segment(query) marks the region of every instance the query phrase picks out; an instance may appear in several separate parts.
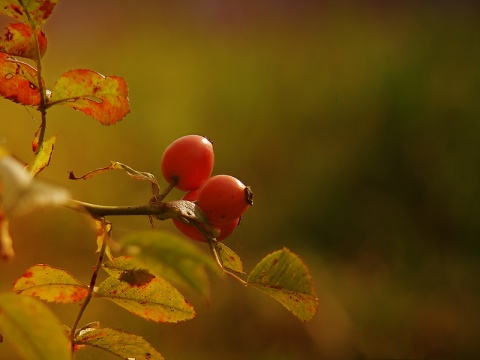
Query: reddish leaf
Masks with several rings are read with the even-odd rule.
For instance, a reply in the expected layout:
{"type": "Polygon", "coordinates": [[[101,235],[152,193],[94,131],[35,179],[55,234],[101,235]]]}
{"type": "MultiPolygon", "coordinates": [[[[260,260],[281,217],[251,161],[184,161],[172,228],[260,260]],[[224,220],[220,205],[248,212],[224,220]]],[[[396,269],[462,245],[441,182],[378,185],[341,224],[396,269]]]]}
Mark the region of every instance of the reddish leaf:
{"type": "Polygon", "coordinates": [[[41,98],[37,80],[37,72],[34,68],[27,64],[16,60],[15,58],[4,53],[0,53],[0,94],[1,96],[20,104],[27,105],[39,105],[41,98]]]}
{"type": "Polygon", "coordinates": [[[25,23],[29,23],[29,16],[33,22],[35,26],[39,26],[43,24],[52,13],[56,4],[57,4],[58,0],[38,0],[24,1],[25,6],[21,5],[18,0],[0,0],[0,12],[17,19],[25,23]],[[29,15],[28,17],[27,11],[29,15]]]}
{"type": "Polygon", "coordinates": [[[115,76],[105,76],[93,71],[80,69],[66,72],[56,82],[52,90],[49,106],[56,104],[61,104],[69,106],[86,114],[94,118],[104,125],[112,125],[123,119],[130,111],[128,95],[128,86],[123,78],[115,76]]]}
{"type": "Polygon", "coordinates": [[[48,265],[40,264],[32,267],[21,277],[14,283],[13,290],[18,293],[24,295],[34,296],[46,301],[60,303],[74,303],[82,300],[87,296],[88,290],[88,286],[81,283],[70,274],[64,270],[52,267],[48,265]]]}
{"type": "Polygon", "coordinates": [[[175,323],[179,321],[192,319],[196,315],[193,307],[189,304],[178,290],[162,278],[158,278],[151,275],[145,270],[140,269],[125,272],[120,278],[112,276],[108,278],[96,288],[94,296],[106,298],[136,315],[152,321],[168,323],[175,323]]]}
{"type": "MultiPolygon", "coordinates": [[[[14,56],[18,56],[33,59],[33,60],[37,59],[37,46],[33,35],[33,31],[31,27],[22,23],[18,23],[14,24],[9,24],[5,29],[5,34],[0,37],[0,51],[14,56]]],[[[43,57],[47,47],[47,39],[44,33],[38,28],[37,34],[40,50],[40,56],[43,57]]]]}

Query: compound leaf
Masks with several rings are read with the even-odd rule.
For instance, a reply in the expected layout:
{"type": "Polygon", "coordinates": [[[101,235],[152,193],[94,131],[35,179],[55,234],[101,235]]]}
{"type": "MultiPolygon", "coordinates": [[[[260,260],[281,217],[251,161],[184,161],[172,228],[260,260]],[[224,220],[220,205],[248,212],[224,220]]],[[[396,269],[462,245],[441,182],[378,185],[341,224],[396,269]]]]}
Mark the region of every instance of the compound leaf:
{"type": "MultiPolygon", "coordinates": [[[[37,48],[32,28],[26,24],[22,23],[15,23],[13,24],[9,24],[5,29],[5,34],[0,37],[0,51],[14,56],[18,56],[28,58],[33,60],[37,60],[37,48]]],[[[47,39],[44,33],[39,28],[36,33],[39,45],[41,58],[45,54],[47,46],[47,39]]]]}
{"type": "Polygon", "coordinates": [[[196,315],[194,309],[185,299],[179,291],[164,279],[158,278],[144,270],[138,270],[123,273],[121,277],[110,276],[95,289],[94,296],[106,298],[136,315],[152,321],[168,323],[175,323],[179,321],[192,319],[196,315]]]}
{"type": "Polygon", "coordinates": [[[123,358],[142,360],[162,360],[164,359],[160,353],[156,350],[144,339],[140,336],[117,330],[108,328],[89,328],[81,331],[75,339],[75,344],[92,346],[106,351],[123,358]]]}
{"type": "Polygon", "coordinates": [[[253,287],[263,291],[278,301],[297,317],[303,321],[307,321],[311,320],[318,310],[318,300],[315,294],[309,272],[306,266],[299,257],[286,248],[268,255],[257,264],[248,277],[247,282],[247,286],[253,287]]]}
{"type": "Polygon", "coordinates": [[[49,105],[60,104],[66,105],[82,112],[92,117],[104,125],[112,125],[123,119],[130,111],[130,106],[128,96],[128,86],[123,78],[115,76],[105,76],[91,70],[78,69],[66,72],[57,80],[52,90],[49,105]]]}
{"type": "Polygon", "coordinates": [[[14,283],[13,290],[19,294],[33,296],[49,302],[64,303],[74,303],[82,300],[87,296],[88,290],[88,286],[81,283],[66,271],[61,269],[55,268],[48,265],[40,264],[32,267],[21,277],[14,283]]]}
{"type": "Polygon", "coordinates": [[[194,245],[185,239],[166,232],[150,231],[135,233],[123,238],[118,242],[125,247],[126,254],[133,255],[141,262],[144,267],[152,271],[156,274],[172,282],[188,286],[199,292],[204,296],[208,296],[209,292],[209,283],[206,271],[206,267],[220,274],[220,269],[211,257],[194,245]]]}
{"type": "MultiPolygon", "coordinates": [[[[34,298],[24,296],[20,296],[10,293],[0,294],[0,329],[4,334],[8,334],[8,339],[16,348],[18,352],[24,359],[35,360],[55,359],[58,360],[71,360],[70,345],[62,326],[47,306],[34,298]]],[[[7,341],[6,335],[4,340],[7,341]]]]}
{"type": "Polygon", "coordinates": [[[25,63],[19,61],[9,55],[0,52],[0,95],[5,98],[17,103],[34,106],[40,104],[41,98],[37,80],[37,70],[25,63]]]}
{"type": "Polygon", "coordinates": [[[0,12],[6,15],[17,19],[25,23],[29,23],[29,17],[36,27],[37,27],[43,24],[52,13],[59,0],[38,0],[24,1],[25,6],[21,5],[18,0],[0,0],[0,12]]]}

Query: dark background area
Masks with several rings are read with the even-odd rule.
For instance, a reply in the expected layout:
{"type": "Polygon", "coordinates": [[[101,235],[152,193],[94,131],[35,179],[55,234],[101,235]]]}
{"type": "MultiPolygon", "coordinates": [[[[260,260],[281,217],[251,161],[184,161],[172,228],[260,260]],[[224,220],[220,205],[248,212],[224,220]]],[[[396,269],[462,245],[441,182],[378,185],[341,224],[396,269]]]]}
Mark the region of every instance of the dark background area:
{"type": "MultiPolygon", "coordinates": [[[[248,272],[267,253],[287,246],[309,265],[320,302],[319,313],[311,323],[302,324],[275,301],[252,289],[244,289],[234,281],[212,278],[212,297],[209,303],[186,290],[185,294],[199,313],[195,320],[175,325],[148,323],[107,302],[94,299],[85,314],[84,323],[99,319],[104,327],[120,328],[142,335],[168,359],[433,359],[464,359],[479,356],[480,166],[480,8],[472,1],[377,2],[281,1],[240,2],[211,0],[199,2],[133,1],[61,1],[44,29],[50,43],[44,59],[45,79],[49,88],[64,71],[85,67],[107,75],[123,76],[129,84],[132,113],[115,126],[105,127],[69,108],[55,107],[48,111],[47,136],[58,135],[53,161],[39,178],[70,188],[76,199],[108,205],[140,204],[149,200],[149,186],[115,171],[87,181],[69,182],[67,170],[82,174],[115,160],[161,177],[160,161],[164,148],[177,137],[191,133],[206,135],[215,142],[215,174],[232,174],[253,188],[256,199],[237,232],[225,242],[241,256],[248,272]]],[[[17,256],[15,262],[0,265],[0,291],[9,291],[13,282],[35,263],[45,263],[65,269],[87,283],[95,260],[95,235],[85,218],[66,209],[50,209],[11,221],[17,256]]],[[[0,103],[0,137],[3,145],[26,162],[32,160],[31,141],[39,123],[37,112],[2,99],[0,103]]],[[[147,218],[112,218],[115,238],[150,228],[147,218]]],[[[68,326],[73,322],[79,305],[52,305],[52,309],[68,326]]],[[[78,354],[77,359],[110,358],[103,353],[89,351],[78,354]]],[[[9,343],[0,343],[0,357],[13,356],[9,343]]],[[[155,224],[160,229],[176,230],[169,222],[155,224]]],[[[182,196],[176,191],[168,199],[182,196]]],[[[2,16],[1,26],[10,20],[2,16]]]]}

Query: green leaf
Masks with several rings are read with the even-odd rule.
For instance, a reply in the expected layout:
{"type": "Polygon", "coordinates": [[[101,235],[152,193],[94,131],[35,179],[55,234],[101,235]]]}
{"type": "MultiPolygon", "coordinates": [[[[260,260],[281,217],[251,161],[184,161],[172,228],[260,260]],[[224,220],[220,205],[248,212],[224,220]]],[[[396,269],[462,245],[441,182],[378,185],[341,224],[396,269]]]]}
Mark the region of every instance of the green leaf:
{"type": "Polygon", "coordinates": [[[40,104],[41,98],[37,80],[37,70],[25,63],[18,61],[13,57],[0,52],[0,96],[20,104],[33,106],[40,104]]]}
{"type": "Polygon", "coordinates": [[[144,339],[140,336],[117,330],[108,328],[102,328],[98,329],[88,329],[81,331],[75,340],[75,344],[92,346],[109,352],[120,357],[124,358],[140,360],[162,360],[164,359],[160,353],[156,350],[144,339]]]}
{"type": "Polygon", "coordinates": [[[25,295],[34,296],[46,301],[60,303],[74,303],[82,300],[87,296],[88,290],[88,286],[81,283],[70,274],[64,270],[52,267],[48,265],[40,264],[34,266],[27,270],[25,274],[17,280],[14,284],[13,290],[19,294],[25,295]]]}
{"type": "Polygon", "coordinates": [[[144,267],[174,283],[188,286],[199,292],[204,296],[208,296],[209,292],[209,283],[206,271],[206,267],[221,275],[221,270],[210,256],[186,239],[167,232],[150,231],[134,233],[119,240],[120,245],[124,246],[125,250],[128,255],[133,255],[142,263],[144,267]]]}
{"type": "Polygon", "coordinates": [[[0,294],[0,329],[5,337],[4,341],[11,341],[22,358],[30,360],[45,360],[49,359],[62,360],[71,360],[70,345],[62,326],[47,306],[34,298],[15,295],[10,293],[5,294],[0,294]]]}
{"type": "MultiPolygon", "coordinates": [[[[32,28],[26,24],[20,23],[16,23],[10,24],[5,28],[5,34],[0,37],[0,51],[14,56],[18,56],[28,58],[33,60],[37,60],[37,46],[34,37],[32,28]]],[[[38,29],[37,32],[37,37],[40,49],[40,56],[43,57],[47,47],[47,39],[44,33],[38,29]]]]}
{"type": "Polygon", "coordinates": [[[134,272],[142,270],[149,271],[142,267],[141,263],[134,258],[130,257],[121,256],[115,258],[110,261],[104,263],[103,266],[104,270],[111,276],[120,278],[124,273],[129,272],[134,272]]]}
{"type": "Polygon", "coordinates": [[[128,86],[123,78],[115,76],[105,76],[91,70],[78,69],[69,71],[63,74],[57,81],[52,89],[48,107],[57,104],[62,104],[71,107],[84,113],[92,117],[104,125],[112,125],[123,119],[130,111],[130,106],[128,96],[128,86]]]}
{"type": "Polygon", "coordinates": [[[225,268],[240,273],[244,273],[243,264],[238,254],[237,254],[227,246],[220,242],[216,241],[213,245],[224,267],[225,268]]]}
{"type": "Polygon", "coordinates": [[[263,291],[278,301],[296,316],[303,321],[307,321],[311,320],[318,310],[318,300],[314,291],[310,274],[306,266],[299,257],[286,248],[268,255],[257,264],[248,277],[247,282],[247,286],[253,287],[263,291]]]}
{"type": "Polygon", "coordinates": [[[53,136],[47,140],[43,142],[42,146],[37,153],[32,164],[28,167],[32,175],[35,176],[45,168],[49,165],[53,152],[55,145],[56,140],[56,136],[53,136]]]}
{"type": "Polygon", "coordinates": [[[188,320],[195,317],[195,312],[192,306],[188,303],[180,292],[164,279],[155,277],[145,270],[127,272],[119,278],[112,276],[108,278],[98,286],[94,293],[95,297],[102,297],[107,299],[135,314],[146,319],[158,322],[175,323],[179,321],[188,320]]]}
{"type": "Polygon", "coordinates": [[[0,0],[0,12],[6,15],[17,19],[25,23],[29,23],[29,16],[35,26],[39,26],[43,24],[52,13],[56,4],[58,3],[58,0],[36,0],[24,1],[25,7],[21,5],[18,0],[0,0]]]}

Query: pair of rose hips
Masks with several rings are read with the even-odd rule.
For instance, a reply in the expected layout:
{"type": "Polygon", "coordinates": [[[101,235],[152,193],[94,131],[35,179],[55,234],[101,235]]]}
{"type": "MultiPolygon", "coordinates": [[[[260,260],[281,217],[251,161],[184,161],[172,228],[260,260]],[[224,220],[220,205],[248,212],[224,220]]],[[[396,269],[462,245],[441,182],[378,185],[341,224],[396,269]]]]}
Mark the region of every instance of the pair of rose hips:
{"type": "MultiPolygon", "coordinates": [[[[241,217],[249,205],[253,205],[253,194],[249,188],[233,176],[227,175],[218,175],[211,177],[214,164],[213,143],[204,137],[197,135],[187,135],[174,141],[165,149],[162,159],[161,166],[163,176],[167,182],[174,183],[177,188],[188,193],[182,199],[196,203],[206,216],[209,222],[209,226],[217,233],[216,240],[221,241],[228,237],[235,229],[239,223],[241,217]]],[[[188,237],[198,241],[205,242],[206,238],[198,228],[201,224],[194,225],[185,223],[177,219],[173,219],[175,226],[188,237]]]]}

